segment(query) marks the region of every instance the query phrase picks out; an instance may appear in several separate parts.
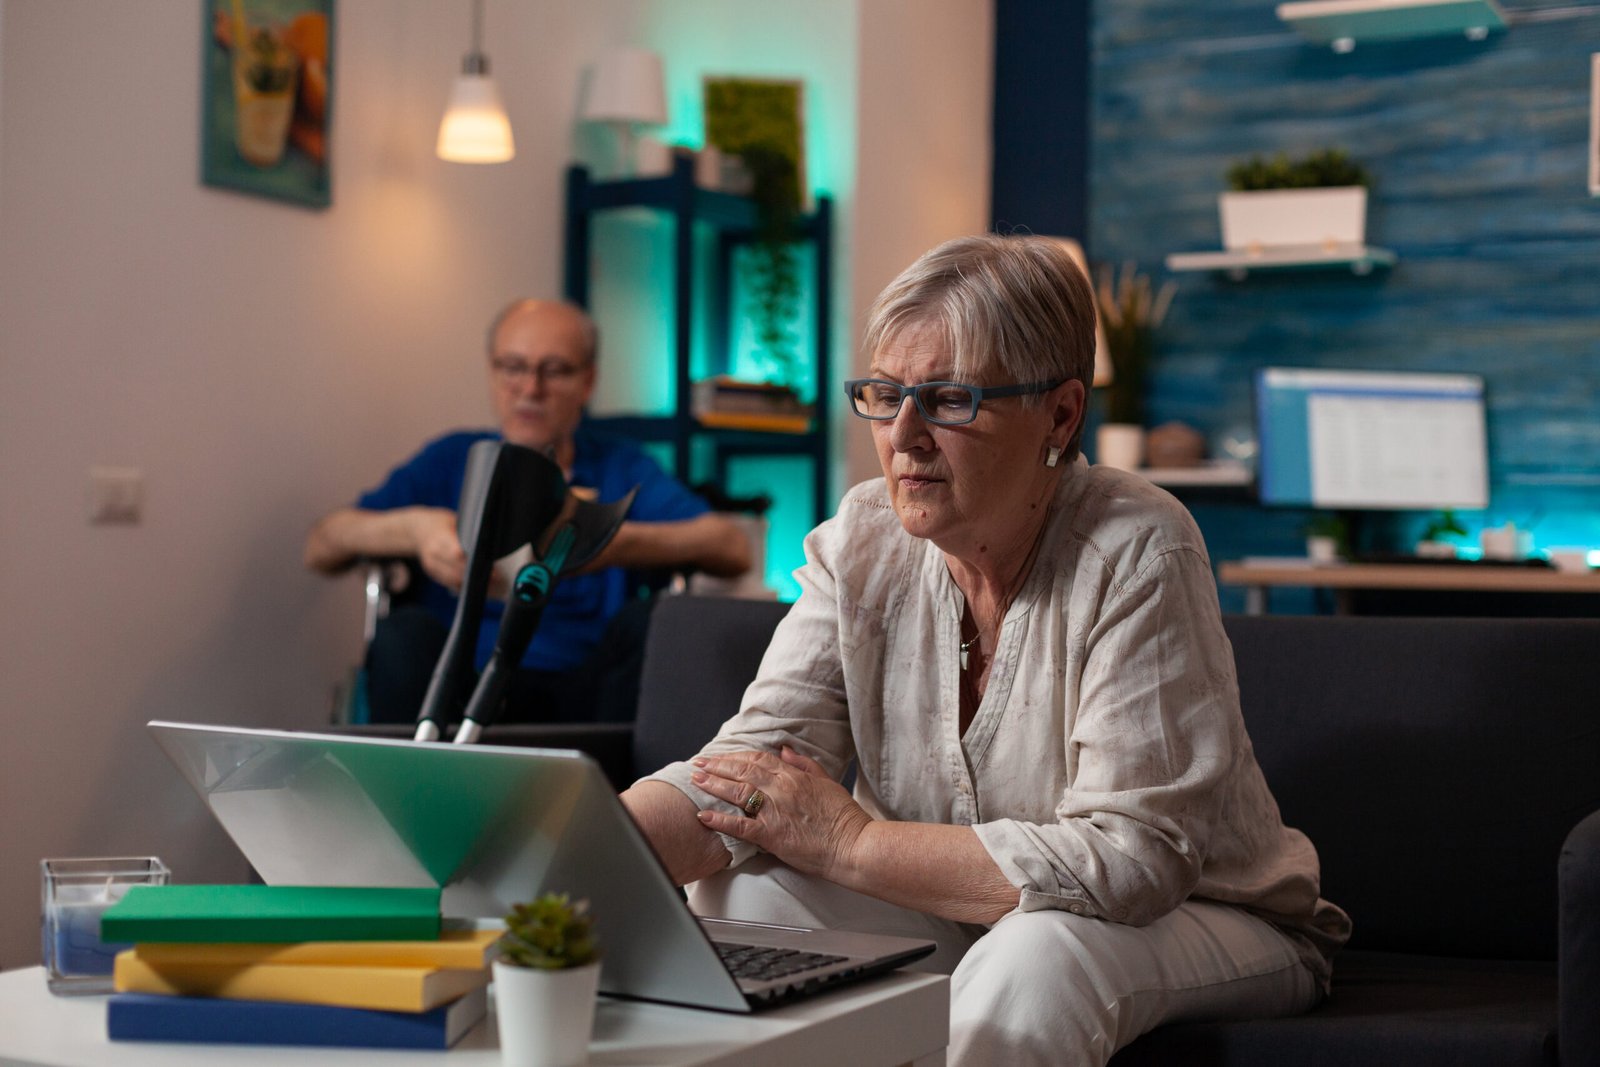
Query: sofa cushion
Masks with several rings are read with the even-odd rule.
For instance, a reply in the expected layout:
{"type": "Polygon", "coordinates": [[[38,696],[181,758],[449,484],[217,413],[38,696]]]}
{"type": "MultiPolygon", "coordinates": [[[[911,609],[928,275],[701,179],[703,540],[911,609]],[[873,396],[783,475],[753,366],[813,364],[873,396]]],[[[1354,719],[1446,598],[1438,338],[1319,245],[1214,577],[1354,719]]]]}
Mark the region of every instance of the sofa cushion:
{"type": "Polygon", "coordinates": [[[1349,951],[1336,956],[1332,996],[1302,1017],[1227,1023],[1174,1024],[1149,1033],[1112,1058],[1112,1067],[1183,1064],[1187,1067],[1235,1067],[1292,1064],[1296,1067],[1360,1064],[1402,1064],[1406,1067],[1514,1067],[1556,1064],[1556,976],[1554,964],[1472,960],[1349,951]]]}
{"type": "Polygon", "coordinates": [[[1457,956],[1554,960],[1558,905],[1553,874],[1565,835],[1600,802],[1600,721],[1593,696],[1600,688],[1600,620],[1439,619],[1228,617],[1245,718],[1258,759],[1287,823],[1306,832],[1321,854],[1323,896],[1349,911],[1355,925],[1350,947],[1457,956]]]}
{"type": "Polygon", "coordinates": [[[633,757],[635,769],[640,776],[696,754],[724,722],[738,711],[745,690],[754,678],[774,630],[790,607],[780,602],[693,595],[661,596],[654,609],[645,647],[638,713],[634,724],[633,757]]]}

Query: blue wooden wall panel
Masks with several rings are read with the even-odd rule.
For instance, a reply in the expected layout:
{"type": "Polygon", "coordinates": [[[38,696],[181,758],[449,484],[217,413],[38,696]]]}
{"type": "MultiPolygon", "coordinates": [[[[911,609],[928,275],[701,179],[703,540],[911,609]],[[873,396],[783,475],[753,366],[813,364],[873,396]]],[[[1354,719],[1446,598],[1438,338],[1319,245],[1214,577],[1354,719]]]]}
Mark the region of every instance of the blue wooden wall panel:
{"type": "MultiPolygon", "coordinates": [[[[1589,134],[1590,53],[1600,51],[1600,4],[1502,3],[1513,25],[1483,43],[1457,38],[1362,44],[1346,56],[1304,41],[1278,21],[1266,0],[1109,0],[1094,5],[1091,34],[1090,254],[1097,262],[1131,261],[1160,276],[1166,253],[1220,248],[1216,203],[1229,164],[1252,155],[1342,146],[1372,172],[1367,241],[1398,253],[1398,265],[1364,278],[1336,272],[1254,276],[1241,284],[1208,274],[1183,274],[1151,380],[1149,421],[1184,420],[1214,437],[1250,423],[1250,372],[1272,364],[1478,373],[1487,382],[1492,479],[1490,508],[1467,517],[1470,526],[1533,521],[1538,544],[1600,543],[1600,200],[1587,196],[1585,163],[1589,134]]],[[[1243,507],[1196,506],[1215,557],[1296,551],[1306,514],[1243,507]]],[[[1398,516],[1377,529],[1403,543],[1426,517],[1398,516]]]]}

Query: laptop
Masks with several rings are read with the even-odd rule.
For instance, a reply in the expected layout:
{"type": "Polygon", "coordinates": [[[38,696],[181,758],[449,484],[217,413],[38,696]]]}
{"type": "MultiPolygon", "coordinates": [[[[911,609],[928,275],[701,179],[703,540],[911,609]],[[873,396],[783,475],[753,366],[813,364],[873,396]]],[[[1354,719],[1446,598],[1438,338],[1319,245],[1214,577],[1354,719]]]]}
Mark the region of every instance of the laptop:
{"type": "Polygon", "coordinates": [[[442,887],[442,913],[447,920],[501,919],[514,905],[550,890],[589,900],[602,952],[601,992],[617,996],[745,1013],[900,967],[934,952],[934,943],[909,938],[696,918],[592,758],[576,751],[416,742],[152,721],[152,734],[267,884],[442,887]]]}

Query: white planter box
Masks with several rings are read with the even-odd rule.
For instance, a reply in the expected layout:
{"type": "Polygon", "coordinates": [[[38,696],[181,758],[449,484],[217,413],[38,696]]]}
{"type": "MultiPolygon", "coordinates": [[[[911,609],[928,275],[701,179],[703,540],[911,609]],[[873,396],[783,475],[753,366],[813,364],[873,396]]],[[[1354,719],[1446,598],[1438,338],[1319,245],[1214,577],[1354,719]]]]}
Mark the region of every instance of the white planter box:
{"type": "Polygon", "coordinates": [[[1274,190],[1222,193],[1219,199],[1223,245],[1230,250],[1291,246],[1315,246],[1328,247],[1364,244],[1367,190],[1360,186],[1274,190]]]}

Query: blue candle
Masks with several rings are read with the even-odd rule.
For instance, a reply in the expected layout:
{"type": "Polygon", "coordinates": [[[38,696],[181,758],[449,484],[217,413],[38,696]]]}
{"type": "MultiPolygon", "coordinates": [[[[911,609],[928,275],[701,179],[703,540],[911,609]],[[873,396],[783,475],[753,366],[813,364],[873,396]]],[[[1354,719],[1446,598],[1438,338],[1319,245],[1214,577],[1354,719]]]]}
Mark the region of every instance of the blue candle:
{"type": "Polygon", "coordinates": [[[157,857],[111,857],[75,859],[48,859],[41,861],[42,896],[41,953],[46,965],[48,988],[60,996],[111,992],[115,956],[132,945],[101,942],[102,914],[119,900],[132,885],[166,884],[171,875],[157,857]]]}
{"type": "Polygon", "coordinates": [[[100,918],[113,901],[100,900],[78,903],[57,902],[54,906],[54,937],[56,970],[64,976],[80,975],[107,976],[111,974],[116,953],[132,946],[119,943],[104,944],[100,938],[100,918]]]}

